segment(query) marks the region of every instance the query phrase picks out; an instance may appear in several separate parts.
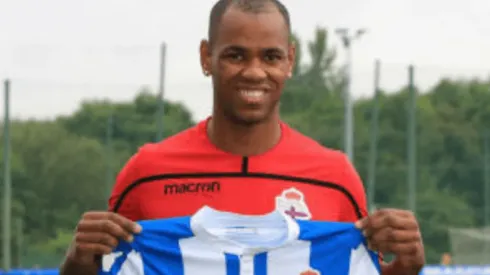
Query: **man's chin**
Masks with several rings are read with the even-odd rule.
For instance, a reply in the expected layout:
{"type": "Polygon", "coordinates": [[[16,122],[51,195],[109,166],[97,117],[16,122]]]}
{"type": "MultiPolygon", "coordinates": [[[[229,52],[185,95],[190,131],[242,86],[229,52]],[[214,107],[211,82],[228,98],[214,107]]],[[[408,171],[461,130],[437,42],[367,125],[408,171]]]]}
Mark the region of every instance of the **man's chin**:
{"type": "Polygon", "coordinates": [[[242,113],[232,115],[231,118],[232,119],[234,123],[245,126],[253,126],[264,122],[268,120],[269,116],[263,112],[257,110],[257,111],[244,112],[242,113]]]}

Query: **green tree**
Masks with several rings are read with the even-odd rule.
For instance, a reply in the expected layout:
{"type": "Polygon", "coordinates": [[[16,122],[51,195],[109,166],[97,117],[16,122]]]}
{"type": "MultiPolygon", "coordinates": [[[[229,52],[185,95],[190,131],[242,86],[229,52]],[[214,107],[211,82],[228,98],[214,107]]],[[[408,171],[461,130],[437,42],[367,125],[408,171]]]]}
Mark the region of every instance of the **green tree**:
{"type": "MultiPolygon", "coordinates": [[[[129,157],[138,150],[140,146],[146,143],[156,141],[157,130],[156,117],[158,105],[157,97],[147,89],[142,89],[131,102],[115,102],[94,100],[82,103],[81,108],[71,115],[58,118],[58,121],[63,125],[71,132],[81,136],[91,137],[97,140],[101,143],[107,146],[107,134],[109,118],[112,116],[112,149],[114,162],[113,167],[116,170],[122,167],[129,157]]],[[[183,104],[164,101],[164,137],[169,136],[194,125],[190,111],[183,104]]]]}
{"type": "MultiPolygon", "coordinates": [[[[101,208],[105,206],[104,166],[103,161],[104,150],[100,143],[93,139],[78,136],[70,133],[60,125],[54,122],[32,121],[13,121],[11,128],[12,159],[13,207],[14,221],[20,218],[23,223],[24,232],[18,232],[13,227],[13,238],[23,237],[27,243],[33,244],[42,243],[47,239],[55,236],[60,228],[74,228],[78,219],[84,211],[94,208],[101,208]]],[[[3,180],[3,172],[0,179],[3,180]]]]}
{"type": "MultiPolygon", "coordinates": [[[[72,115],[61,117],[54,121],[15,121],[11,123],[13,202],[14,220],[21,218],[25,229],[20,233],[13,228],[13,244],[18,237],[22,237],[27,245],[24,249],[23,265],[57,266],[65,250],[71,240],[72,231],[83,212],[93,209],[105,209],[107,205],[107,191],[110,187],[106,177],[108,169],[106,134],[109,118],[113,116],[113,145],[111,165],[114,174],[142,144],[156,141],[156,122],[157,98],[146,90],[142,90],[132,102],[91,101],[83,103],[80,109],[72,115]]],[[[181,104],[164,102],[165,114],[164,122],[165,136],[171,135],[193,125],[190,112],[181,104]]],[[[0,179],[3,180],[3,172],[0,179]]]]}
{"type": "Polygon", "coordinates": [[[292,113],[300,112],[310,107],[312,103],[320,101],[324,103],[328,101],[332,100],[332,94],[341,92],[342,72],[333,66],[336,54],[334,49],[328,47],[329,36],[327,30],[322,28],[318,28],[315,33],[315,37],[313,41],[308,44],[308,52],[313,62],[310,64],[303,62],[303,48],[301,43],[297,36],[293,35],[293,40],[296,46],[296,63],[294,68],[292,77],[288,82],[285,88],[281,102],[281,112],[285,117],[292,113]]]}
{"type": "Polygon", "coordinates": [[[425,96],[432,105],[434,114],[440,123],[434,124],[434,130],[439,146],[424,152],[426,159],[426,167],[430,167],[433,173],[437,174],[441,179],[438,183],[438,187],[450,189],[464,197],[473,208],[478,210],[477,221],[481,224],[483,216],[483,201],[484,197],[483,178],[483,132],[490,127],[490,95],[489,91],[490,81],[479,81],[475,80],[465,81],[453,81],[444,79],[425,96]]]}
{"type": "MultiPolygon", "coordinates": [[[[442,80],[440,84],[418,97],[417,102],[418,209],[417,213],[424,236],[428,261],[433,263],[438,262],[441,254],[449,249],[448,227],[459,227],[470,227],[480,224],[479,219],[482,215],[481,131],[484,119],[489,119],[490,94],[488,90],[489,85],[478,81],[462,82],[442,80]]],[[[333,67],[336,50],[328,48],[328,36],[326,31],[319,29],[309,46],[310,64],[303,64],[295,69],[295,73],[284,92],[285,101],[281,104],[281,111],[284,119],[294,127],[328,147],[339,149],[343,148],[343,116],[344,110],[342,92],[344,81],[342,70],[333,67]]],[[[407,154],[408,92],[405,87],[400,90],[389,93],[383,92],[380,97],[380,111],[376,190],[376,202],[378,206],[407,208],[407,154]]],[[[370,121],[374,104],[371,97],[355,101],[355,157],[354,162],[363,180],[366,181],[369,147],[370,121]]],[[[296,37],[296,43],[301,44],[296,37]]]]}

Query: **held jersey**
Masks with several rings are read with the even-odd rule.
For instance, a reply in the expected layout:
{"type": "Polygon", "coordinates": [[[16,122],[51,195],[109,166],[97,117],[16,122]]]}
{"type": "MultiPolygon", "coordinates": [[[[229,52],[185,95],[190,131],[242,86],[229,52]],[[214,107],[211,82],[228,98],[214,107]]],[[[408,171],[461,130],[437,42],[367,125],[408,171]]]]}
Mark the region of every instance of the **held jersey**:
{"type": "Polygon", "coordinates": [[[367,249],[364,237],[351,223],[312,221],[298,221],[278,211],[263,215],[239,215],[234,213],[218,211],[206,206],[193,215],[185,217],[140,221],[143,229],[131,243],[123,242],[110,254],[103,257],[101,275],[240,275],[318,275],[322,274],[335,275],[379,275],[380,271],[376,253],[367,249]]]}

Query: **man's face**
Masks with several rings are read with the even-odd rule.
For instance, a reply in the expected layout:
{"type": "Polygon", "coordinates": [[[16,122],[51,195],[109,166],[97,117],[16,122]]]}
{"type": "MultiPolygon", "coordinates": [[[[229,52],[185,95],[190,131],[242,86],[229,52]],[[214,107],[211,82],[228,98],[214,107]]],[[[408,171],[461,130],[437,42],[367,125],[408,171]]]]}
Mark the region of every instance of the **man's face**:
{"type": "Polygon", "coordinates": [[[290,76],[295,56],[294,47],[289,43],[288,30],[284,19],[280,13],[271,6],[271,10],[256,14],[243,12],[231,6],[224,14],[212,45],[204,41],[201,45],[201,62],[204,70],[209,72],[213,78],[215,109],[237,123],[249,125],[258,123],[271,117],[278,108],[278,104],[285,81],[290,76]]]}

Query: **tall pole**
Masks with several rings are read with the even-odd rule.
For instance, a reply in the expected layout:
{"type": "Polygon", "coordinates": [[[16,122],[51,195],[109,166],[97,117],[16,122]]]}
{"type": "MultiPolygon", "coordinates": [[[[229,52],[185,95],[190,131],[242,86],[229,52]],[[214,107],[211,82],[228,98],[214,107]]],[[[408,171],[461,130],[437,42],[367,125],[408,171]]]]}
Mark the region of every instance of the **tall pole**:
{"type": "Polygon", "coordinates": [[[413,65],[410,65],[408,70],[409,72],[409,93],[408,116],[408,132],[407,151],[408,173],[407,179],[408,189],[408,205],[410,210],[416,213],[416,186],[417,182],[416,177],[416,135],[416,97],[417,97],[414,85],[414,69],[413,65]]]}
{"type": "Polygon", "coordinates": [[[161,46],[160,65],[159,88],[158,94],[157,125],[157,142],[163,139],[163,132],[164,134],[163,128],[164,106],[164,95],[165,73],[166,52],[167,48],[165,41],[161,46]]]}
{"type": "Polygon", "coordinates": [[[345,127],[344,127],[345,145],[344,143],[346,153],[350,160],[354,163],[354,120],[353,116],[352,95],[352,49],[350,41],[349,43],[346,43],[346,74],[347,76],[345,85],[344,112],[344,119],[345,127]]]}
{"type": "Polygon", "coordinates": [[[17,265],[18,267],[22,267],[23,261],[23,257],[24,237],[24,233],[23,222],[22,217],[18,217],[16,220],[16,224],[17,236],[16,240],[17,254],[17,265]]]}
{"type": "Polygon", "coordinates": [[[110,195],[112,187],[114,183],[114,175],[112,166],[113,158],[113,147],[112,142],[113,138],[114,116],[112,111],[108,118],[107,122],[106,135],[106,162],[107,166],[106,177],[106,188],[107,188],[106,192],[110,195]]]}
{"type": "Polygon", "coordinates": [[[340,28],[336,29],[336,33],[341,37],[343,45],[345,49],[346,53],[346,80],[344,94],[344,103],[345,107],[344,112],[344,140],[345,152],[349,159],[354,163],[354,121],[353,114],[352,91],[352,87],[351,83],[352,75],[352,43],[355,39],[359,39],[366,31],[363,29],[356,30],[356,32],[352,35],[348,29],[344,28],[340,28]]]}
{"type": "MultiPolygon", "coordinates": [[[[483,201],[484,203],[484,225],[483,229],[485,233],[488,230],[490,230],[490,166],[489,168],[490,162],[490,132],[486,128],[483,136],[484,142],[484,183],[483,201]]],[[[490,252],[490,246],[487,241],[484,241],[484,248],[483,255],[487,256],[490,252]]]]}
{"type": "Polygon", "coordinates": [[[375,209],[375,194],[376,172],[377,150],[378,127],[379,111],[379,94],[380,90],[379,86],[380,78],[380,61],[376,59],[375,64],[374,87],[374,96],[372,113],[371,120],[371,127],[370,148],[368,166],[368,206],[371,212],[375,209]]]}
{"type": "Polygon", "coordinates": [[[6,80],[4,83],[4,146],[3,154],[4,160],[4,184],[3,213],[3,252],[2,256],[3,260],[3,269],[7,271],[11,269],[11,199],[12,193],[10,163],[10,93],[10,81],[6,80]]]}

